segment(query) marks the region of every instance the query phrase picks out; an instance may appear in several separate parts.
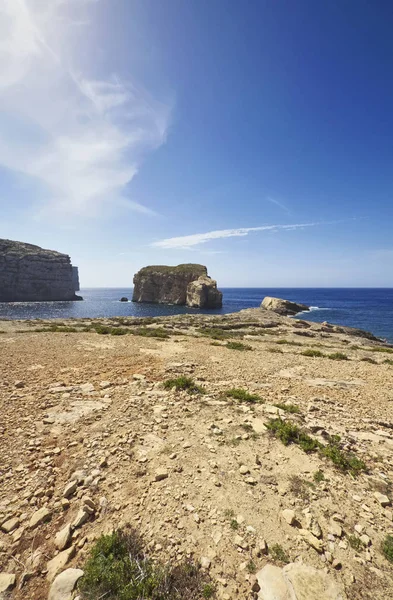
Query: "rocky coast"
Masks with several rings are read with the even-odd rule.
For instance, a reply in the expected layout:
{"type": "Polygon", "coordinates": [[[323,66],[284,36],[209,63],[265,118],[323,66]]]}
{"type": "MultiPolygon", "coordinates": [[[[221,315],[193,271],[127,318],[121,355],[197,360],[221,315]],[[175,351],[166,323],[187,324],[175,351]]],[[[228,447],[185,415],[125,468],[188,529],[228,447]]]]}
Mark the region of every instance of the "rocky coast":
{"type": "Polygon", "coordinates": [[[100,535],[130,523],[142,533],[151,557],[178,563],[189,557],[210,575],[217,599],[385,600],[393,596],[391,537],[393,533],[393,349],[366,332],[283,316],[266,309],[251,309],[228,315],[181,315],[173,317],[58,321],[0,321],[0,593],[16,600],[69,600],[77,591],[90,549],[100,535]]]}

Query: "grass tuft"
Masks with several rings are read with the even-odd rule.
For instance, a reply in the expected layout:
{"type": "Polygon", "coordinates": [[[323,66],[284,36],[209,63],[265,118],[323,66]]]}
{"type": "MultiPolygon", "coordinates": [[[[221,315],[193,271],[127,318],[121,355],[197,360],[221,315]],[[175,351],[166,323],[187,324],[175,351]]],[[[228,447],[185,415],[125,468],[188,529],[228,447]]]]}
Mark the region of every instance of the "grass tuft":
{"type": "Polygon", "coordinates": [[[378,364],[377,361],[372,358],[368,357],[364,357],[360,360],[363,362],[366,362],[372,364],[378,364]]]}
{"type": "Polygon", "coordinates": [[[313,478],[316,483],[320,483],[325,480],[325,477],[323,471],[320,469],[313,474],[313,478]]]}
{"type": "Polygon", "coordinates": [[[215,591],[207,574],[203,573],[195,564],[188,562],[174,564],[154,562],[145,554],[142,541],[138,534],[132,528],[122,531],[117,531],[109,535],[102,535],[94,545],[83,568],[84,574],[79,583],[78,590],[83,600],[96,600],[100,598],[107,600],[174,600],[188,599],[195,600],[214,597],[215,591]]]}
{"type": "Polygon", "coordinates": [[[166,380],[163,385],[164,385],[164,389],[175,389],[179,391],[186,391],[191,394],[203,394],[207,391],[202,387],[197,385],[191,378],[184,376],[179,376],[178,378],[166,380]]]}
{"type": "Polygon", "coordinates": [[[253,350],[252,346],[235,341],[231,341],[226,344],[226,348],[233,350],[245,351],[249,351],[253,350]]]}
{"type": "Polygon", "coordinates": [[[282,410],[291,414],[300,414],[301,412],[300,407],[294,404],[276,403],[275,402],[274,406],[281,409],[282,410]]]}
{"type": "Polygon", "coordinates": [[[290,558],[280,544],[275,544],[270,547],[269,553],[272,559],[278,561],[282,563],[287,564],[290,562],[290,558]]]}
{"type": "Polygon", "coordinates": [[[341,352],[334,352],[336,353],[329,354],[328,357],[329,359],[334,360],[349,360],[349,359],[347,355],[341,352]]]}
{"type": "Polygon", "coordinates": [[[303,356],[312,357],[323,357],[324,355],[321,351],[313,349],[307,349],[301,352],[302,357],[303,356]]]}
{"type": "Polygon", "coordinates": [[[389,562],[393,563],[393,536],[391,535],[386,535],[386,536],[382,543],[382,552],[384,556],[389,562]]]}
{"type": "Polygon", "coordinates": [[[351,547],[352,548],[356,551],[358,552],[363,549],[363,545],[360,539],[355,535],[351,535],[349,536],[348,537],[348,542],[351,547]]]}
{"type": "Polygon", "coordinates": [[[251,394],[245,390],[240,388],[233,388],[224,392],[224,396],[238,400],[242,402],[253,403],[262,403],[263,401],[259,395],[255,394],[251,394]]]}

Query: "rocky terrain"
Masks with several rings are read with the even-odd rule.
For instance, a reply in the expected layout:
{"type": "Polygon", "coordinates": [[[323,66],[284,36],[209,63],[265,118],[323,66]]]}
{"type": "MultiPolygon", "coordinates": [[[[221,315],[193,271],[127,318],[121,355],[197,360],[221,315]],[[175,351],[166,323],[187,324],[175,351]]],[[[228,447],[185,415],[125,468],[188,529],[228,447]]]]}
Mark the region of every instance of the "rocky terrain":
{"type": "Polygon", "coordinates": [[[54,251],[45,249],[29,244],[4,239],[0,239],[0,302],[51,301],[79,300],[82,299],[74,294],[79,288],[78,268],[71,266],[70,256],[54,251]]]}
{"type": "Polygon", "coordinates": [[[163,266],[148,266],[136,273],[133,280],[134,285],[133,302],[144,302],[166,304],[186,305],[199,308],[220,308],[222,304],[222,294],[217,288],[217,283],[208,276],[206,267],[198,264],[182,264],[175,267],[163,266]]]}
{"type": "Polygon", "coordinates": [[[151,555],[177,562],[189,556],[211,575],[218,599],[301,600],[384,600],[393,597],[392,562],[384,544],[393,531],[392,485],[393,477],[393,349],[361,331],[284,317],[266,310],[254,309],[223,316],[187,315],[146,319],[0,322],[0,434],[0,592],[16,600],[66,600],[83,572],[86,556],[99,535],[129,523],[143,535],[151,555]]]}

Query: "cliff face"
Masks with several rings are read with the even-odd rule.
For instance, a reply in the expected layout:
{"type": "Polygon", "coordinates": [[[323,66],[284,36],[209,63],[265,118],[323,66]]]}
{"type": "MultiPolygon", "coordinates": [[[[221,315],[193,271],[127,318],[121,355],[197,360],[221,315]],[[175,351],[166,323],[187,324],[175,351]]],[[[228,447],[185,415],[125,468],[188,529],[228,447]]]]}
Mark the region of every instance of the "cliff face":
{"type": "Polygon", "coordinates": [[[176,267],[162,266],[153,266],[145,267],[135,274],[134,281],[133,302],[146,302],[168,304],[186,305],[210,308],[214,308],[222,305],[222,294],[216,289],[216,283],[207,276],[207,270],[205,266],[196,264],[183,264],[176,267]],[[204,281],[203,293],[191,292],[191,284],[199,280],[204,281]],[[215,286],[216,294],[208,294],[207,289],[215,286]],[[219,294],[219,304],[216,303],[219,294]],[[212,305],[207,305],[210,300],[212,305]]]}
{"type": "Polygon", "coordinates": [[[77,270],[75,275],[71,264],[70,257],[55,251],[43,249],[34,245],[8,240],[0,239],[0,302],[68,300],[77,300],[82,299],[75,295],[77,280],[77,270]]]}
{"type": "Polygon", "coordinates": [[[187,289],[187,295],[186,302],[188,306],[202,308],[222,308],[222,292],[217,289],[217,282],[209,277],[205,276],[201,276],[196,280],[189,283],[187,289]]]}

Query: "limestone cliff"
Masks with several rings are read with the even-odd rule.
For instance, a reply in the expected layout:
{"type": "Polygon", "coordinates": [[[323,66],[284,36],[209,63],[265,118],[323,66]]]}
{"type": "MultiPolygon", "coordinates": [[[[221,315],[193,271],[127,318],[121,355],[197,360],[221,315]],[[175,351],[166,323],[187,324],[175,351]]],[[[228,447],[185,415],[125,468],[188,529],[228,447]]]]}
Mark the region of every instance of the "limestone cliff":
{"type": "Polygon", "coordinates": [[[73,269],[69,256],[55,251],[45,249],[26,243],[0,239],[0,302],[37,301],[52,301],[79,300],[82,299],[74,294],[79,285],[77,270],[73,269]]]}
{"type": "Polygon", "coordinates": [[[146,302],[166,304],[186,305],[204,308],[214,308],[222,306],[222,293],[218,291],[216,282],[208,277],[206,267],[198,264],[182,264],[175,267],[165,266],[151,266],[141,269],[134,277],[133,302],[146,302]],[[195,285],[198,280],[199,284],[195,285]]]}

